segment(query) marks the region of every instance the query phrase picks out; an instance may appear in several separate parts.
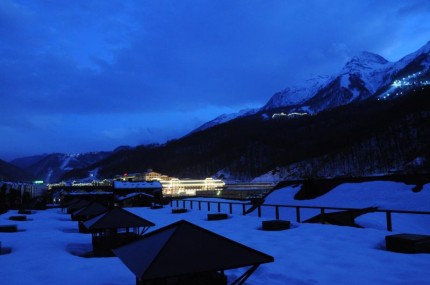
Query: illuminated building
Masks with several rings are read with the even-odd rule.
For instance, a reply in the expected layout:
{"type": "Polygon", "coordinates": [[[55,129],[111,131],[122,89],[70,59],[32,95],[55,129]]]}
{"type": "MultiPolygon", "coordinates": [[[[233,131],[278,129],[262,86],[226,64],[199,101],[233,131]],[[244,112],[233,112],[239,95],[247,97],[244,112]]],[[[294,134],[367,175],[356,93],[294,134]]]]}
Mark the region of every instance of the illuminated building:
{"type": "Polygon", "coordinates": [[[146,172],[142,173],[124,174],[124,175],[115,177],[116,180],[125,181],[158,181],[161,183],[162,187],[163,196],[195,196],[197,191],[204,191],[215,190],[220,191],[224,189],[225,183],[221,180],[210,178],[200,180],[186,179],[179,179],[174,177],[170,177],[154,171],[152,169],[148,169],[146,172]]]}
{"type": "Polygon", "coordinates": [[[152,171],[152,169],[148,169],[146,172],[142,173],[124,173],[123,175],[119,175],[115,176],[114,180],[127,181],[143,181],[164,180],[169,180],[170,178],[169,176],[165,175],[152,171]]]}
{"type": "Polygon", "coordinates": [[[137,192],[146,192],[151,193],[155,191],[159,191],[162,187],[161,183],[158,181],[113,181],[113,184],[114,194],[127,194],[137,192]]]}
{"type": "Polygon", "coordinates": [[[163,187],[163,195],[168,196],[195,196],[197,191],[208,191],[215,190],[222,191],[225,184],[222,180],[210,178],[207,178],[203,180],[196,180],[186,179],[182,180],[175,178],[168,180],[159,180],[163,187]]]}
{"type": "Polygon", "coordinates": [[[305,112],[291,112],[287,114],[286,114],[282,112],[280,113],[275,113],[272,115],[272,119],[291,119],[300,117],[309,115],[309,113],[305,112]]]}
{"type": "Polygon", "coordinates": [[[287,115],[288,118],[296,118],[298,117],[310,115],[306,112],[292,112],[287,115]]]}
{"type": "Polygon", "coordinates": [[[242,200],[256,198],[262,198],[274,188],[274,184],[270,183],[258,183],[252,182],[254,183],[246,183],[226,184],[223,191],[197,191],[196,195],[204,197],[214,197],[232,199],[237,199],[242,200]]]}
{"type": "Polygon", "coordinates": [[[282,112],[280,113],[275,113],[272,115],[272,119],[277,119],[286,118],[287,116],[288,115],[282,112]]]}

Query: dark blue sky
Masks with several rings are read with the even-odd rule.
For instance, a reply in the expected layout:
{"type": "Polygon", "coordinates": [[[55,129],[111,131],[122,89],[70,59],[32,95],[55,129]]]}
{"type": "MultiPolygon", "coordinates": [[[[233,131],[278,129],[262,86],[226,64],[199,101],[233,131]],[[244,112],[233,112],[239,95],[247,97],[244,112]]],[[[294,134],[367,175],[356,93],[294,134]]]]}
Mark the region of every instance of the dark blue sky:
{"type": "Polygon", "coordinates": [[[182,136],[203,123],[223,113],[230,113],[265,104],[273,93],[313,75],[325,75],[338,71],[350,57],[364,50],[377,53],[392,61],[416,50],[430,40],[430,0],[388,1],[358,0],[354,1],[334,0],[296,1],[280,0],[173,0],[133,1],[121,0],[99,1],[0,0],[0,90],[1,106],[0,127],[2,138],[0,144],[0,158],[6,160],[21,156],[54,152],[72,153],[113,149],[121,145],[134,145],[165,141],[182,136]]]}

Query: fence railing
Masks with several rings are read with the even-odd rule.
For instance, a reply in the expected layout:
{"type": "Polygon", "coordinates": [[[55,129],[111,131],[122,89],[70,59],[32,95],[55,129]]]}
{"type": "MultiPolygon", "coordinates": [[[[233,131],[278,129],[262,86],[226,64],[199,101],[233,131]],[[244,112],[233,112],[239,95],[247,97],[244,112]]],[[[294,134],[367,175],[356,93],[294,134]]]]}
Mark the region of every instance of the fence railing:
{"type": "Polygon", "coordinates": [[[202,210],[205,204],[206,206],[207,211],[211,211],[211,204],[216,206],[218,212],[221,212],[221,205],[227,204],[229,208],[229,213],[233,215],[233,205],[241,205],[241,215],[245,215],[247,211],[246,206],[252,205],[250,203],[228,202],[211,201],[191,200],[186,200],[184,199],[180,200],[171,200],[170,205],[173,207],[176,202],[176,207],[182,206],[182,208],[186,208],[186,207],[188,203],[191,210],[194,206],[194,202],[197,206],[198,210],[202,210]]]}
{"type": "MultiPolygon", "coordinates": [[[[204,206],[209,212],[215,206],[218,212],[221,212],[221,205],[228,204],[228,213],[233,214],[233,205],[241,205],[241,209],[240,214],[245,215],[253,206],[255,209],[258,217],[262,217],[262,207],[270,207],[275,209],[275,219],[280,219],[280,208],[291,208],[295,209],[296,222],[301,222],[301,209],[315,209],[320,211],[322,221],[323,220],[327,211],[349,211],[351,213],[364,210],[359,208],[332,207],[320,206],[311,206],[289,205],[266,204],[256,205],[249,203],[231,202],[192,200],[180,199],[182,200],[173,200],[169,203],[173,207],[175,203],[177,207],[181,206],[186,209],[188,204],[191,210],[196,207],[200,211],[204,206]]],[[[370,212],[376,212],[385,213],[386,225],[387,231],[393,231],[392,214],[417,214],[430,215],[430,211],[418,211],[383,209],[375,209],[370,212]]]]}

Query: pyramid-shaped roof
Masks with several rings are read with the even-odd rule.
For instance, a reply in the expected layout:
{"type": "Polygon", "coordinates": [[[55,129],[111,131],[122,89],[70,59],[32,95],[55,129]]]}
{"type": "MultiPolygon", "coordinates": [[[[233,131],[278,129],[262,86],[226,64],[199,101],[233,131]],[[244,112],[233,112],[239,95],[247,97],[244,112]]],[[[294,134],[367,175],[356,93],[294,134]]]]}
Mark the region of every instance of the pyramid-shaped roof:
{"type": "Polygon", "coordinates": [[[73,199],[65,204],[65,207],[68,207],[82,200],[83,199],[77,198],[73,198],[73,199]]]}
{"type": "Polygon", "coordinates": [[[115,249],[113,251],[132,272],[140,279],[145,280],[172,277],[204,272],[210,272],[243,267],[251,265],[257,265],[274,261],[273,257],[248,247],[186,221],[182,220],[147,234],[137,241],[115,249]]]}
{"type": "Polygon", "coordinates": [[[90,203],[89,201],[80,199],[76,202],[68,206],[68,208],[67,208],[69,212],[73,212],[84,207],[88,206],[90,203]]]}
{"type": "Polygon", "coordinates": [[[74,216],[80,215],[87,216],[95,216],[103,213],[107,211],[108,211],[108,207],[98,202],[92,202],[92,203],[74,212],[73,213],[74,216]]]}
{"type": "Polygon", "coordinates": [[[113,229],[122,228],[141,227],[145,227],[154,226],[155,224],[134,214],[119,207],[116,207],[111,210],[89,220],[83,223],[86,228],[90,230],[113,229]]]}

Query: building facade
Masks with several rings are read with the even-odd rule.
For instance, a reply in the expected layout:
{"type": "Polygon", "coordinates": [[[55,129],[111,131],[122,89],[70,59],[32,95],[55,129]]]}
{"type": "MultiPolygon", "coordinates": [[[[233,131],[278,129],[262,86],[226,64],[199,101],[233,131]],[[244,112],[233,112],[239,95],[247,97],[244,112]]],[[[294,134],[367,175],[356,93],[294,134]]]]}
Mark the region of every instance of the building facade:
{"type": "Polygon", "coordinates": [[[181,179],[173,177],[168,176],[154,171],[151,169],[147,169],[149,170],[143,173],[124,174],[124,175],[115,177],[115,179],[122,181],[158,181],[161,183],[163,196],[171,197],[184,196],[195,196],[197,191],[223,191],[225,184],[222,180],[210,178],[202,179],[181,179]]]}

